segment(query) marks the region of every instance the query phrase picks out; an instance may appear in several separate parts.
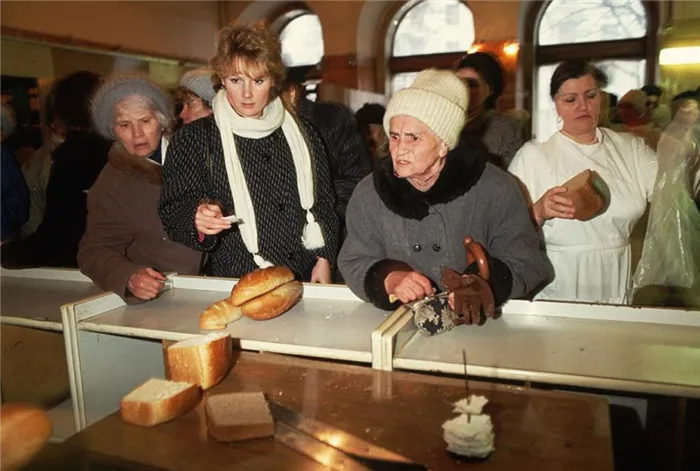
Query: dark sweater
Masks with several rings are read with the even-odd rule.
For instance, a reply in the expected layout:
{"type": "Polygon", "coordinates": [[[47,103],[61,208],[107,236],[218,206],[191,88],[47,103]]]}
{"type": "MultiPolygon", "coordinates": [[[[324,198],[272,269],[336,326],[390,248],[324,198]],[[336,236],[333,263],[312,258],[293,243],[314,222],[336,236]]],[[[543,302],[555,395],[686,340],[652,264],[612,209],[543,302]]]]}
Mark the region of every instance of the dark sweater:
{"type": "Polygon", "coordinates": [[[53,153],[54,162],[46,192],[46,206],[43,221],[35,233],[26,238],[2,245],[2,266],[42,266],[77,267],[77,255],[79,243],[85,231],[87,210],[87,193],[106,164],[111,143],[91,132],[76,131],[70,133],[64,142],[53,153]]]}
{"type": "MultiPolygon", "coordinates": [[[[261,139],[235,138],[239,156],[255,211],[259,251],[262,257],[276,265],[287,265],[301,280],[309,280],[317,257],[327,258],[334,265],[337,258],[338,220],[334,210],[335,201],[328,168],[328,163],[321,140],[307,123],[302,123],[311,143],[315,185],[315,203],[312,211],[323,232],[326,246],[317,250],[306,250],[300,240],[307,219],[298,194],[295,169],[290,150],[281,128],[261,139]]],[[[168,148],[164,169],[164,183],[159,204],[159,213],[165,229],[171,239],[198,250],[209,251],[212,275],[226,277],[239,277],[257,268],[236,225],[216,236],[210,236],[200,243],[194,221],[197,208],[204,200],[213,200],[219,203],[225,215],[236,213],[226,169],[220,135],[214,117],[210,116],[190,123],[177,132],[168,148]]]]}

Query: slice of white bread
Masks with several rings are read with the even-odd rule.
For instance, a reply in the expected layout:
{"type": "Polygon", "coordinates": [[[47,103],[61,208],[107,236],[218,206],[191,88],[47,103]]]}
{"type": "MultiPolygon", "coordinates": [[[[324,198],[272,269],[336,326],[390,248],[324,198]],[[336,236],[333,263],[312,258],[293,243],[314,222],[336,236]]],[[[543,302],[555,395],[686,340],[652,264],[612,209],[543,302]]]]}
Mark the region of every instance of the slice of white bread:
{"type": "Polygon", "coordinates": [[[263,393],[225,393],[227,394],[210,395],[206,397],[205,412],[208,433],[219,442],[230,442],[274,436],[274,422],[265,397],[263,393]]]}
{"type": "Polygon", "coordinates": [[[219,333],[212,333],[187,339],[171,345],[167,350],[167,360],[170,378],[171,380],[197,384],[204,390],[209,389],[224,379],[230,370],[232,361],[232,341],[229,333],[223,332],[219,333]]]}
{"type": "Polygon", "coordinates": [[[177,382],[152,378],[139,386],[122,399],[120,412],[123,420],[131,424],[148,427],[167,422],[188,412],[198,404],[201,397],[201,391],[196,384],[177,382]]]}

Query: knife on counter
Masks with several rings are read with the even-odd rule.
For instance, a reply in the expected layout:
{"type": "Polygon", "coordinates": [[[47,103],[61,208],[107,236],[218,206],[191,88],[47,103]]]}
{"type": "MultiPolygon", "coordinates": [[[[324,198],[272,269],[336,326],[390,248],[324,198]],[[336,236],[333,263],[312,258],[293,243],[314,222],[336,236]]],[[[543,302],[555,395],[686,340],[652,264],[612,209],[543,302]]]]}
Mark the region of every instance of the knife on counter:
{"type": "Polygon", "coordinates": [[[329,425],[310,418],[276,403],[270,402],[270,409],[275,421],[275,440],[284,445],[333,470],[346,471],[364,470],[377,471],[391,470],[402,471],[420,470],[427,471],[428,467],[414,462],[398,454],[375,445],[329,425]]]}

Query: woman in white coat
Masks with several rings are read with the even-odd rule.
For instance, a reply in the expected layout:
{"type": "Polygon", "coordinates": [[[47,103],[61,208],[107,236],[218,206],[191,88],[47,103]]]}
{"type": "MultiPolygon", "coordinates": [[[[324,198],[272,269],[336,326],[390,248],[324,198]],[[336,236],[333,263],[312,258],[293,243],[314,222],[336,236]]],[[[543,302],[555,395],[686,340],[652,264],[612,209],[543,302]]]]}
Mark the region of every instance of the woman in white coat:
{"type": "Polygon", "coordinates": [[[640,138],[598,127],[601,91],[607,84],[606,74],[593,65],[579,61],[565,61],[556,68],[550,83],[550,94],[562,123],[562,129],[544,143],[532,141],[524,145],[516,155],[509,168],[510,172],[520,179],[527,191],[536,223],[541,228],[549,258],[555,268],[555,279],[538,294],[535,299],[563,300],[620,304],[628,304],[631,273],[631,259],[630,236],[635,225],[643,214],[651,198],[658,167],[655,153],[640,138]],[[561,185],[574,176],[587,169],[596,171],[610,188],[610,202],[605,212],[586,222],[575,220],[573,203],[561,185]]]}

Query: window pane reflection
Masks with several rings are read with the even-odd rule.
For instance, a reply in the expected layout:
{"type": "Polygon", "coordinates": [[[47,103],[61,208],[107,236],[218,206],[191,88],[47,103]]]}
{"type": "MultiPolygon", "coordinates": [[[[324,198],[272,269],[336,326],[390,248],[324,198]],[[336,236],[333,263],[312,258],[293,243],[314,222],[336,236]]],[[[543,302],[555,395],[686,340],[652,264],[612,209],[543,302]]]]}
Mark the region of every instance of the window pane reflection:
{"type": "Polygon", "coordinates": [[[645,9],[639,0],[585,0],[581,1],[559,0],[554,0],[547,8],[540,24],[539,31],[539,45],[549,45],[592,42],[645,37],[647,28],[647,21],[645,9]]]}
{"type": "Polygon", "coordinates": [[[462,51],[466,51],[473,43],[475,38],[473,15],[467,6],[457,0],[427,0],[418,4],[407,12],[397,27],[394,38],[392,55],[396,57],[462,51]]]}
{"type": "Polygon", "coordinates": [[[286,25],[280,34],[280,40],[282,44],[282,61],[288,67],[319,64],[324,54],[324,47],[322,31],[320,21],[317,15],[313,14],[305,14],[296,18],[286,25]]]}

